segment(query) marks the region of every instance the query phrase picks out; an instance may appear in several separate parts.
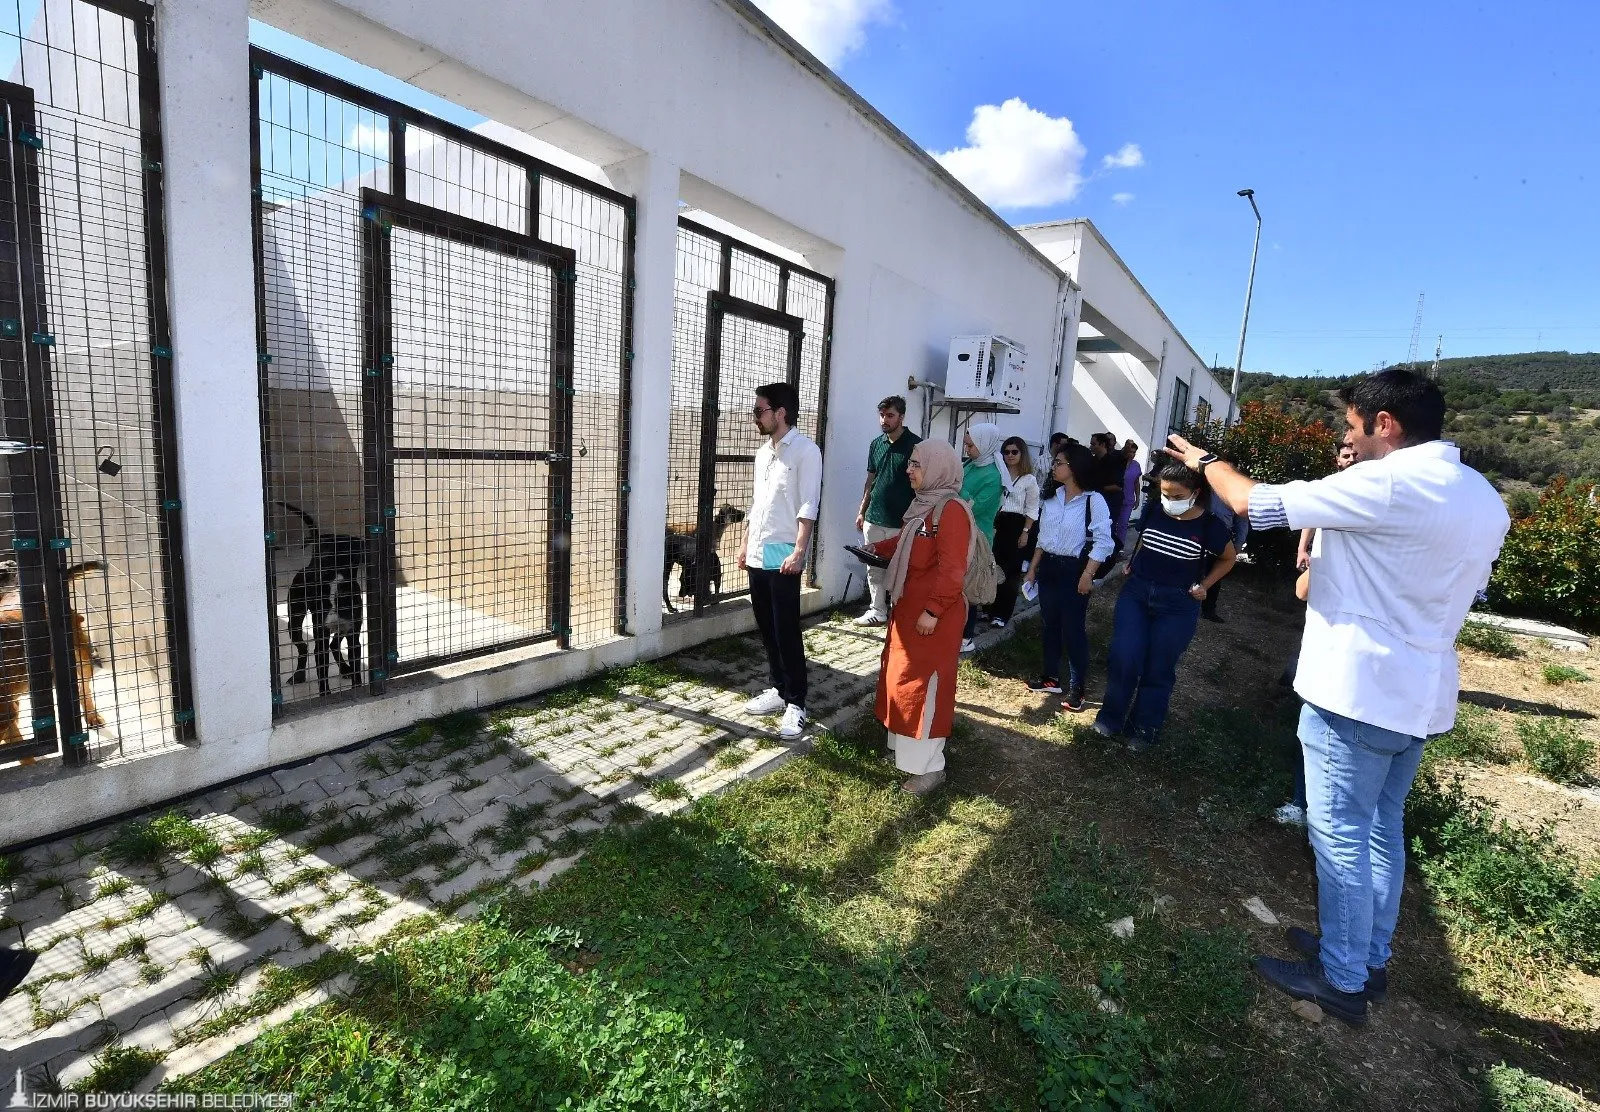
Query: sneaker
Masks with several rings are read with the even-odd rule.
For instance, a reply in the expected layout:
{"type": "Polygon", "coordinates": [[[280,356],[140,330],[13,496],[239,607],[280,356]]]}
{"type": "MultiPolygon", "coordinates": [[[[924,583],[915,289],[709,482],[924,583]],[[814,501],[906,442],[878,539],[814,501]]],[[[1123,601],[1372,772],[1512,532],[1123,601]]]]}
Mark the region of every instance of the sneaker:
{"type": "Polygon", "coordinates": [[[934,772],[913,776],[902,784],[902,789],[914,795],[925,796],[929,794],[944,782],[946,775],[944,769],[934,772]]]}
{"type": "Polygon", "coordinates": [[[856,618],[853,624],[863,627],[875,627],[884,625],[886,621],[885,617],[873,611],[869,611],[856,618]]]}
{"type": "Polygon", "coordinates": [[[962,654],[966,654],[974,652],[976,648],[975,641],[969,637],[962,640],[959,652],[962,654]]]}
{"type": "Polygon", "coordinates": [[[1086,704],[1083,689],[1073,689],[1064,696],[1063,705],[1067,711],[1075,713],[1083,711],[1086,704]]]}
{"type": "Polygon", "coordinates": [[[1059,680],[1047,676],[1035,681],[1028,681],[1027,685],[1030,690],[1047,694],[1061,694],[1063,689],[1059,680]]]}
{"type": "Polygon", "coordinates": [[[789,704],[784,708],[783,717],[777,735],[784,740],[795,740],[801,738],[808,721],[807,714],[803,708],[794,704],[789,704]]]}
{"type": "Polygon", "coordinates": [[[1090,725],[1090,729],[1099,736],[1106,738],[1114,738],[1116,735],[1116,731],[1097,717],[1090,725]]]}
{"type": "Polygon", "coordinates": [[[22,984],[35,963],[37,955],[30,950],[19,948],[15,949],[0,949],[0,1001],[22,984]]]}
{"type": "Polygon", "coordinates": [[[996,629],[1004,629],[1008,624],[1006,620],[997,617],[990,619],[990,625],[996,629]]]}
{"type": "Polygon", "coordinates": [[[1293,962],[1262,956],[1255,959],[1254,968],[1263,979],[1292,998],[1314,1002],[1325,1012],[1354,1027],[1366,1026],[1368,998],[1365,992],[1344,992],[1336,988],[1327,980],[1320,960],[1293,962]]]}
{"type": "Polygon", "coordinates": [[[748,701],[744,707],[745,713],[760,716],[766,716],[778,714],[785,709],[785,701],[776,688],[768,688],[760,694],[748,701]]]}
{"type": "Polygon", "coordinates": [[[1281,806],[1273,812],[1273,819],[1276,823],[1288,827],[1294,827],[1303,829],[1307,827],[1307,818],[1305,808],[1291,802],[1281,806]]]}
{"type": "MultiPolygon", "coordinates": [[[[1286,933],[1286,938],[1290,946],[1305,958],[1320,961],[1320,936],[1300,927],[1290,927],[1286,933]]],[[[1388,984],[1387,969],[1368,967],[1365,991],[1368,1002],[1372,1004],[1381,1004],[1386,999],[1388,984]]]]}

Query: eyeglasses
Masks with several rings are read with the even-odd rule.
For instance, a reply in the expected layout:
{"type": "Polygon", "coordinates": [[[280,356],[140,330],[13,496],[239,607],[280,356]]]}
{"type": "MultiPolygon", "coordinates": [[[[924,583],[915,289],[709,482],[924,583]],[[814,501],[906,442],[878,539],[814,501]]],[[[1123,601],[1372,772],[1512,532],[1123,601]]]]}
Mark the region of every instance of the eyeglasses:
{"type": "Polygon", "coordinates": [[[756,406],[752,408],[751,412],[752,416],[758,418],[764,415],[772,413],[774,411],[769,407],[756,406]]]}
{"type": "Polygon", "coordinates": [[[913,459],[908,461],[906,465],[908,471],[912,469],[922,470],[922,465],[920,462],[913,459]]]}
{"type": "Polygon", "coordinates": [[[1053,462],[1052,467],[1064,467],[1069,466],[1069,461],[1064,459],[1058,459],[1053,462]]]}

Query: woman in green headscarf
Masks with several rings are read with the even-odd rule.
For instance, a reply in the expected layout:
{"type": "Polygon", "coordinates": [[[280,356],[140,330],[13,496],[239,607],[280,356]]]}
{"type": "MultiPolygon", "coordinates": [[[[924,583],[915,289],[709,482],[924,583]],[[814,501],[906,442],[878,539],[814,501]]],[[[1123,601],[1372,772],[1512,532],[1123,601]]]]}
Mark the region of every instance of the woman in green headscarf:
{"type": "MultiPolygon", "coordinates": [[[[1001,507],[1005,488],[1009,482],[1009,476],[996,454],[1003,438],[998,426],[988,423],[977,423],[969,426],[964,439],[965,460],[960,497],[968,503],[977,527],[984,537],[986,548],[992,548],[996,519],[1001,507]]],[[[977,607],[970,606],[960,651],[966,653],[975,650],[974,638],[979,614],[977,607]]]]}

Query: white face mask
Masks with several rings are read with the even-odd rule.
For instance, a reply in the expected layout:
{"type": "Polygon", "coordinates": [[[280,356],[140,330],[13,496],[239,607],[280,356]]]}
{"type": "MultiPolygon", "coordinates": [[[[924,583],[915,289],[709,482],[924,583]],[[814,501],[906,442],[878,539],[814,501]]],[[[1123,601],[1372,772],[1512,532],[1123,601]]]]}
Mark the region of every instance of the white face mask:
{"type": "Polygon", "coordinates": [[[1187,499],[1170,499],[1163,496],[1161,502],[1164,512],[1173,517],[1180,517],[1191,510],[1195,506],[1196,498],[1192,496],[1187,499]]]}

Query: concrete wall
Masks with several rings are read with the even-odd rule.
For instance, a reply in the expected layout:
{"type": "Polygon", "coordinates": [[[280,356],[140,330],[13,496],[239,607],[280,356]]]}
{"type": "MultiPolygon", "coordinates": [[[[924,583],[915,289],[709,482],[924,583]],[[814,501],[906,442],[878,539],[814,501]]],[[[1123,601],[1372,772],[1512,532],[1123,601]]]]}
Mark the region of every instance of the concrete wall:
{"type": "Polygon", "coordinates": [[[1094,225],[1085,219],[1025,226],[1018,230],[1081,287],[1084,306],[1071,379],[1072,405],[1066,432],[1084,441],[1093,432],[1110,431],[1120,440],[1133,439],[1140,445],[1141,457],[1165,439],[1173,413],[1173,398],[1180,382],[1188,385],[1189,399],[1182,420],[1194,420],[1200,401],[1208,402],[1218,420],[1226,416],[1229,392],[1211,377],[1204,360],[1197,354],[1094,225]]]}
{"type": "MultiPolygon", "coordinates": [[[[418,718],[526,695],[588,673],[752,627],[748,609],[662,627],[657,579],[666,520],[676,223],[680,200],[792,250],[836,282],[818,590],[804,604],[817,610],[860,588],[860,569],[839,550],[850,539],[879,399],[942,367],[950,335],[996,331],[1024,343],[1031,355],[1026,413],[999,423],[1035,442],[1070,409],[1069,383],[1049,396],[1060,343],[1077,329],[1060,271],[743,0],[266,0],[158,0],[180,467],[187,531],[184,569],[190,594],[198,744],[123,764],[0,776],[0,845],[42,835],[405,726],[418,718]],[[610,183],[637,198],[632,434],[629,460],[627,629],[632,635],[565,653],[531,649],[458,664],[400,682],[384,698],[353,697],[273,722],[269,655],[260,625],[271,604],[260,557],[264,529],[250,216],[247,20],[250,15],[450,99],[603,168],[610,183]]],[[[350,427],[324,404],[324,424],[350,427]]],[[[911,420],[921,420],[922,399],[913,394],[911,420]]]]}

